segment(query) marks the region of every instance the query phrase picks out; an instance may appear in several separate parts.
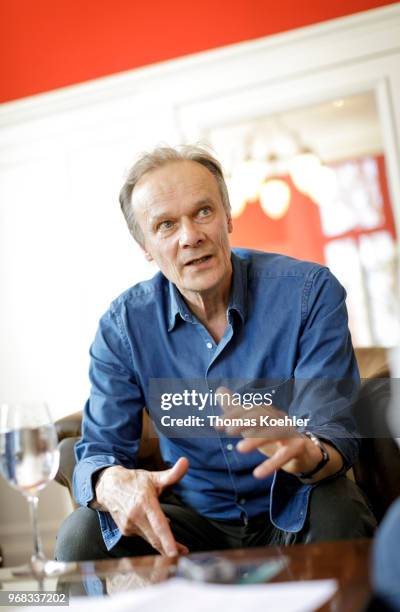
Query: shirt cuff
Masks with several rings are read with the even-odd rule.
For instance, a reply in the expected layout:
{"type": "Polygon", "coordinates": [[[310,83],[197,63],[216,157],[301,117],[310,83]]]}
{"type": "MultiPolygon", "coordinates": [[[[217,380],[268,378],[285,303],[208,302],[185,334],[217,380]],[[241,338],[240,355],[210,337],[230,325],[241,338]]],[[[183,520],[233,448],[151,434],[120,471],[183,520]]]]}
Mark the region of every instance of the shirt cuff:
{"type": "Polygon", "coordinates": [[[332,445],[340,454],[343,460],[343,467],[340,473],[345,473],[350,469],[356,460],[358,454],[359,440],[357,434],[350,435],[349,433],[345,434],[342,430],[338,431],[334,429],[320,428],[317,427],[312,430],[312,433],[324,442],[332,445]]]}
{"type": "Polygon", "coordinates": [[[77,503],[83,506],[88,506],[95,496],[92,478],[95,473],[104,468],[122,464],[114,457],[109,455],[96,455],[78,462],[74,470],[73,477],[73,493],[77,503]]]}
{"type": "Polygon", "coordinates": [[[122,535],[111,515],[109,512],[97,511],[99,519],[102,535],[104,542],[106,546],[107,550],[111,550],[119,541],[121,539],[122,535]]]}
{"type": "MultiPolygon", "coordinates": [[[[116,465],[121,465],[113,456],[105,455],[97,455],[86,459],[79,461],[75,468],[73,476],[73,491],[76,501],[83,506],[88,506],[94,498],[93,476],[102,469],[116,465]]],[[[115,546],[122,537],[121,533],[109,512],[97,511],[98,516],[103,539],[108,551],[115,546]]]]}
{"type": "Polygon", "coordinates": [[[297,533],[303,528],[306,520],[308,509],[309,499],[311,491],[315,485],[302,483],[297,477],[286,473],[279,469],[274,475],[270,496],[270,519],[273,525],[283,531],[291,533],[297,533]]]}

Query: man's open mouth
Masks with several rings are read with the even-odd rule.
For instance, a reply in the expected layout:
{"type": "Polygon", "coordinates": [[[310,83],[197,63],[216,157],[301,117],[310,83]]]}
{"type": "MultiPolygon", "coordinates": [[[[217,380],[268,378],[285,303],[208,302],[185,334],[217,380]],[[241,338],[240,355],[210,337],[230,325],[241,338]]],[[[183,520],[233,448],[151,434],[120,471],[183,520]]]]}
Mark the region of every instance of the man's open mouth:
{"type": "Polygon", "coordinates": [[[212,256],[213,255],[207,255],[200,258],[193,259],[186,263],[185,266],[196,265],[198,265],[204,263],[209,260],[212,256]]]}

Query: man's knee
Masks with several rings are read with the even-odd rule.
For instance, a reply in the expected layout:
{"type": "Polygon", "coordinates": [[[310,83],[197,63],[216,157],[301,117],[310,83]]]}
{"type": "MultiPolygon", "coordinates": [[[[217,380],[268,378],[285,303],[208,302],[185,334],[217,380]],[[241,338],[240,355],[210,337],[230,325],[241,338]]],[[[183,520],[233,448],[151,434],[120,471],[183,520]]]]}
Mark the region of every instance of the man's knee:
{"type": "Polygon", "coordinates": [[[347,539],[361,537],[371,537],[376,527],[376,520],[366,501],[365,497],[355,483],[345,477],[341,477],[317,486],[311,491],[306,541],[313,541],[347,539]]]}
{"type": "Polygon", "coordinates": [[[55,559],[65,561],[80,561],[105,558],[108,556],[106,548],[103,541],[97,512],[87,507],[80,507],[67,517],[61,526],[58,532],[55,550],[55,559]]]}

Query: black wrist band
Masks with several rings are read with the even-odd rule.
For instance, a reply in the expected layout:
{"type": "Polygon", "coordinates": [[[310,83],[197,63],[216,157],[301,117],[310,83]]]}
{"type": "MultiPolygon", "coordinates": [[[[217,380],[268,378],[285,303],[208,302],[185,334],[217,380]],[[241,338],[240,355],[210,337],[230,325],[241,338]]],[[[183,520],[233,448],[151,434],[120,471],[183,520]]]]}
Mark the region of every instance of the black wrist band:
{"type": "Polygon", "coordinates": [[[302,434],[306,436],[321,450],[322,457],[319,463],[312,470],[308,472],[303,472],[296,475],[301,479],[309,479],[322,469],[328,462],[330,458],[328,453],[324,445],[312,432],[307,431],[302,434]]]}

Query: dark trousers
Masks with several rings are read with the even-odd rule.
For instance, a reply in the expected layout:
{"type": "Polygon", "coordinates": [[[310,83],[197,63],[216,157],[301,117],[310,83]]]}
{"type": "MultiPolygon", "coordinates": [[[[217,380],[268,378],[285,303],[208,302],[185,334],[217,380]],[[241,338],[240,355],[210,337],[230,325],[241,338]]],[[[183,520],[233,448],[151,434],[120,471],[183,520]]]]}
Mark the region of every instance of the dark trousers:
{"type": "MultiPolygon", "coordinates": [[[[284,545],[372,536],[376,525],[375,519],[360,489],[351,481],[345,477],[341,477],[316,486],[311,493],[308,514],[305,525],[301,531],[296,533],[285,532],[275,527],[270,521],[268,515],[262,515],[252,519],[246,525],[206,518],[185,506],[173,495],[166,496],[160,500],[163,511],[170,521],[171,528],[176,540],[187,546],[190,552],[217,550],[246,547],[284,545]]],[[[72,561],[158,554],[148,543],[138,536],[128,537],[123,536],[115,547],[108,551],[104,544],[96,511],[82,506],[73,512],[63,523],[58,533],[55,554],[58,560],[72,561]]]]}

